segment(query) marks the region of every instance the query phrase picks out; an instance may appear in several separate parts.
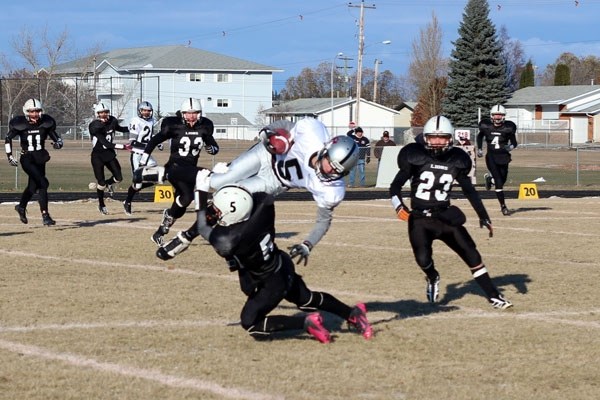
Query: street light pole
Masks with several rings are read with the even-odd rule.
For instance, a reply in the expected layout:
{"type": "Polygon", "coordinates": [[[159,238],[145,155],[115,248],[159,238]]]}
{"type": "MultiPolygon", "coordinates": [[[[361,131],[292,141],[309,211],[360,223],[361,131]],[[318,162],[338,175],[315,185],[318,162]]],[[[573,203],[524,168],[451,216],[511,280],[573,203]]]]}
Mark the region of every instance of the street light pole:
{"type": "Polygon", "coordinates": [[[331,69],[330,87],[331,89],[331,107],[330,111],[331,115],[331,121],[330,132],[333,136],[334,118],[334,74],[335,62],[337,58],[343,56],[343,52],[340,52],[334,57],[332,62],[331,69]]]}
{"type": "Polygon", "coordinates": [[[377,89],[378,83],[377,79],[378,75],[378,66],[383,63],[382,62],[381,60],[375,59],[374,72],[374,79],[373,98],[373,102],[376,102],[377,100],[377,89]]]}
{"type": "MultiPolygon", "coordinates": [[[[359,126],[360,113],[360,101],[362,82],[362,61],[364,49],[371,45],[364,46],[364,39],[362,35],[362,30],[361,28],[359,38],[359,50],[357,66],[357,76],[356,101],[357,99],[356,108],[356,112],[355,121],[357,126],[359,126]]],[[[380,42],[374,43],[375,44],[384,44],[386,45],[391,44],[391,40],[385,40],[380,42]]]]}

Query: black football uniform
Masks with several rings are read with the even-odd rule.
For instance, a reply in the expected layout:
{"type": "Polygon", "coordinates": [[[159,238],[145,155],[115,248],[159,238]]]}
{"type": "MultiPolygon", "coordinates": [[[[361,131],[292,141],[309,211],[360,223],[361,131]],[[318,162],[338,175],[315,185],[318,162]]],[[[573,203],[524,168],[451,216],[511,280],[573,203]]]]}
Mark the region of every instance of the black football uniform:
{"type": "Polygon", "coordinates": [[[499,126],[495,126],[490,118],[483,118],[479,125],[479,132],[476,139],[478,149],[482,149],[483,142],[484,138],[487,144],[486,165],[490,173],[494,179],[496,189],[502,189],[507,179],[508,173],[508,166],[511,161],[510,146],[515,149],[518,145],[516,137],[517,126],[511,121],[505,121],[499,126]]]}
{"type": "Polygon", "coordinates": [[[50,160],[50,156],[48,152],[45,148],[45,143],[48,138],[55,142],[61,140],[59,136],[56,132],[56,122],[52,117],[46,114],[42,114],[39,120],[36,124],[30,124],[28,120],[25,116],[19,116],[12,118],[9,122],[9,129],[5,141],[5,145],[7,154],[12,154],[12,140],[18,137],[21,149],[20,154],[20,163],[23,169],[28,174],[28,184],[21,198],[20,206],[25,208],[33,196],[37,191],[39,195],[39,203],[42,213],[48,209],[48,196],[47,192],[49,185],[46,175],[46,163],[50,160]]]}
{"type": "Polygon", "coordinates": [[[213,247],[218,254],[227,260],[230,270],[238,272],[241,289],[248,297],[241,313],[241,326],[256,338],[274,331],[293,329],[304,329],[304,316],[267,315],[284,299],[306,311],[320,309],[336,314],[345,319],[349,318],[352,309],[329,294],[321,292],[313,292],[308,288],[303,280],[295,271],[295,266],[289,255],[279,249],[275,243],[275,217],[274,196],[262,192],[252,194],[254,206],[250,218],[246,221],[227,226],[216,225],[211,228],[206,222],[206,218],[198,218],[198,231],[213,247]]]}
{"type": "Polygon", "coordinates": [[[468,175],[472,162],[468,154],[461,149],[455,147],[435,156],[420,143],[412,143],[403,147],[398,156],[398,165],[400,169],[390,187],[392,202],[396,201],[402,204],[402,187],[411,177],[410,194],[412,211],[409,221],[409,237],[418,265],[425,270],[432,262],[432,241],[439,238],[456,252],[471,267],[481,264],[481,257],[472,238],[464,227],[464,214],[455,207],[450,207],[450,194],[455,180],[459,185],[482,221],[490,218],[468,175]]]}
{"type": "Polygon", "coordinates": [[[194,192],[195,180],[198,169],[197,163],[203,147],[209,155],[216,155],[220,149],[213,136],[214,126],[210,119],[202,117],[191,127],[179,117],[167,117],[163,121],[159,132],[151,138],[146,147],[144,152],[150,155],[157,145],[170,139],[170,154],[169,159],[165,166],[165,176],[174,187],[177,209],[171,209],[171,216],[176,219],[181,217],[185,212],[185,208],[194,200],[194,192]]]}
{"type": "Polygon", "coordinates": [[[120,126],[118,121],[115,117],[111,115],[106,122],[96,119],[89,124],[89,131],[92,144],[91,161],[93,168],[94,174],[101,191],[108,184],[119,182],[123,180],[122,172],[120,164],[117,158],[115,149],[123,149],[123,145],[115,144],[114,139],[115,131],[126,133],[130,132],[127,127],[120,126]],[[105,177],[104,166],[112,173],[112,178],[108,183],[105,177]]]}

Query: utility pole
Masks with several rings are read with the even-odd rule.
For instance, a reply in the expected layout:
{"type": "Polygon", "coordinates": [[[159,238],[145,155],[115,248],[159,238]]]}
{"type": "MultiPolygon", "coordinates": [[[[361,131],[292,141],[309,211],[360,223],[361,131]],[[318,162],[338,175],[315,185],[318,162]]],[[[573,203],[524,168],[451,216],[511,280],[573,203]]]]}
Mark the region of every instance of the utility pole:
{"type": "Polygon", "coordinates": [[[382,62],[381,60],[375,59],[374,66],[374,79],[373,98],[373,102],[377,103],[377,96],[378,80],[377,82],[378,76],[378,66],[383,63],[382,62]]]}
{"type": "Polygon", "coordinates": [[[359,112],[360,110],[361,88],[362,84],[362,62],[364,47],[364,9],[367,8],[372,9],[376,9],[375,4],[369,5],[365,5],[364,0],[361,0],[360,5],[356,5],[351,3],[348,4],[349,7],[360,7],[359,28],[358,56],[357,67],[357,76],[356,99],[356,113],[355,120],[356,126],[359,126],[360,114],[359,112]]]}

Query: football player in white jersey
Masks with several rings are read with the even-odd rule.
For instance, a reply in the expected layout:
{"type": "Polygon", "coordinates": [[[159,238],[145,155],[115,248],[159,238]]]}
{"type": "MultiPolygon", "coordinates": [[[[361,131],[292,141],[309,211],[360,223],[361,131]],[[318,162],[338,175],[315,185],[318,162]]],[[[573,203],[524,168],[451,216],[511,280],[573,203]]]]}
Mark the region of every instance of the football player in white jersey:
{"type": "MultiPolygon", "coordinates": [[[[129,138],[132,148],[130,158],[131,167],[134,172],[138,167],[146,145],[150,140],[154,133],[154,128],[156,121],[153,116],[153,109],[152,104],[147,101],[141,101],[137,108],[137,116],[132,118],[129,125],[129,130],[130,134],[129,138]]],[[[155,185],[151,182],[145,182],[143,183],[132,183],[128,190],[127,198],[123,203],[125,214],[132,215],[132,202],[135,194],[144,188],[155,185]]],[[[147,166],[151,167],[157,165],[156,161],[151,155],[148,160],[147,166]]],[[[161,146],[158,150],[162,150],[161,146]]]]}
{"type": "MultiPolygon", "coordinates": [[[[318,120],[311,118],[305,118],[293,124],[288,121],[277,121],[261,131],[261,141],[234,160],[226,167],[216,166],[212,172],[207,170],[199,171],[196,183],[196,191],[216,190],[225,185],[235,183],[253,193],[260,191],[275,195],[292,188],[305,188],[310,191],[317,205],[317,216],[315,225],[304,240],[290,248],[290,254],[293,258],[298,257],[298,263],[303,261],[305,265],[311,250],[322,238],[330,227],[334,208],[343,200],[345,193],[345,184],[342,178],[355,166],[358,159],[358,148],[354,141],[346,136],[338,136],[331,139],[325,126],[318,120]]],[[[186,250],[198,234],[195,223],[190,229],[178,233],[176,237],[158,249],[157,256],[163,260],[167,260],[186,250]]]]}

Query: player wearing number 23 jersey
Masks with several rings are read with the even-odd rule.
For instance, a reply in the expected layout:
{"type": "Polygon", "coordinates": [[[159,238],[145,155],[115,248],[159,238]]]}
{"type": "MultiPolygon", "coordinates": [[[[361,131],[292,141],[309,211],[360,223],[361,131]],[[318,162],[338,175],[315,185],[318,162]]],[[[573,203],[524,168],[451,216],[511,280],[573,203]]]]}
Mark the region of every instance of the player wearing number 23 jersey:
{"type": "Polygon", "coordinates": [[[466,152],[452,146],[454,130],[449,120],[442,116],[435,116],[425,124],[422,141],[405,145],[398,155],[398,172],[390,187],[390,192],[392,203],[400,219],[408,222],[409,238],[416,261],[427,277],[427,299],[433,303],[438,299],[440,276],[434,265],[432,244],[434,240],[441,240],[460,256],[470,269],[474,278],[483,290],[489,302],[496,308],[504,309],[510,307],[511,303],[504,299],[492,282],[474,241],[464,226],[467,218],[459,208],[450,205],[450,194],[454,181],[458,182],[480,219],[480,227],[487,227],[491,238],[493,230],[488,214],[468,175],[472,161],[466,152]],[[404,203],[402,197],[402,187],[411,178],[410,193],[412,212],[404,203]]]}

